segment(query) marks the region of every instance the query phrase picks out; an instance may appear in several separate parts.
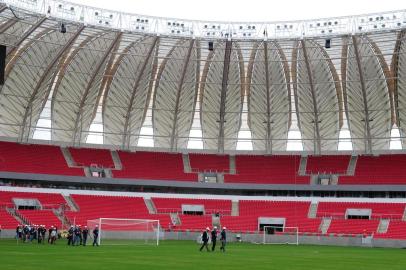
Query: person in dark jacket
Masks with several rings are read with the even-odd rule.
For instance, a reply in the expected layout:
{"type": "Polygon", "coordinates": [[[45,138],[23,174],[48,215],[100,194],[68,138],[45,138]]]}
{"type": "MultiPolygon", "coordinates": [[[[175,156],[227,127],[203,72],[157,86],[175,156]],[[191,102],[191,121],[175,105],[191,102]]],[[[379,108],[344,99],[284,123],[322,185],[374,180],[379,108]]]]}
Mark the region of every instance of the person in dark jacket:
{"type": "Polygon", "coordinates": [[[99,246],[98,241],[99,234],[99,230],[98,225],[96,225],[93,231],[93,246],[99,246]]]}
{"type": "Polygon", "coordinates": [[[79,227],[79,245],[82,245],[83,238],[82,237],[82,230],[81,225],[77,226],[79,227]]]}
{"type": "Polygon", "coordinates": [[[77,246],[81,244],[80,241],[81,243],[81,236],[82,238],[81,233],[82,233],[81,230],[80,225],[77,225],[74,230],[74,236],[73,243],[74,247],[75,245],[77,246]]]}
{"type": "Polygon", "coordinates": [[[32,240],[37,240],[38,230],[38,229],[37,225],[32,225],[30,229],[30,242],[34,241],[32,240]]]}
{"type": "Polygon", "coordinates": [[[16,234],[17,240],[21,240],[23,235],[23,229],[22,225],[18,225],[16,228],[16,234]]]}
{"type": "Polygon", "coordinates": [[[53,226],[51,226],[48,230],[48,239],[47,241],[50,245],[51,243],[51,234],[53,230],[53,226]]]}
{"type": "Polygon", "coordinates": [[[30,237],[30,229],[28,225],[25,225],[23,231],[23,240],[24,242],[28,242],[30,237]]]}
{"type": "Polygon", "coordinates": [[[38,229],[38,244],[41,244],[43,240],[43,230],[45,230],[44,225],[40,225],[38,229]]]}
{"type": "Polygon", "coordinates": [[[209,251],[208,245],[209,237],[209,233],[210,229],[208,226],[204,232],[203,231],[202,237],[202,241],[203,243],[200,249],[201,252],[205,246],[206,248],[206,250],[209,251]]]}
{"type": "Polygon", "coordinates": [[[68,244],[69,245],[73,245],[73,241],[74,227],[75,226],[71,225],[68,231],[67,237],[68,241],[67,245],[68,244]]]}
{"type": "Polygon", "coordinates": [[[83,240],[82,242],[83,246],[86,246],[86,244],[88,236],[89,231],[87,226],[86,225],[82,231],[82,236],[83,240]]]}
{"type": "Polygon", "coordinates": [[[218,227],[214,226],[212,232],[211,230],[211,235],[212,249],[210,250],[215,251],[217,236],[217,228],[218,227]]]}
{"type": "Polygon", "coordinates": [[[42,237],[41,236],[42,239],[41,240],[44,245],[45,243],[45,237],[47,230],[45,224],[44,226],[43,224],[41,233],[42,237]]]}
{"type": "Polygon", "coordinates": [[[226,240],[226,227],[223,227],[223,228],[220,235],[221,246],[220,249],[221,250],[224,252],[225,252],[226,240]]]}

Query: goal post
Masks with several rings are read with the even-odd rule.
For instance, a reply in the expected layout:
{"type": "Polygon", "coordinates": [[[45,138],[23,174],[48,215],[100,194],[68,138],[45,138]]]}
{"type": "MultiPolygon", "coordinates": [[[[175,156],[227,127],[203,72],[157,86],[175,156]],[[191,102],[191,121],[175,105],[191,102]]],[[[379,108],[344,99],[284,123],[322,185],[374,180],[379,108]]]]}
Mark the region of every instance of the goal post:
{"type": "Polygon", "coordinates": [[[139,219],[111,218],[97,218],[99,219],[88,220],[87,225],[90,231],[90,235],[93,236],[93,231],[97,226],[99,229],[99,236],[97,240],[99,245],[129,245],[133,244],[137,245],[159,245],[160,231],[161,229],[159,220],[139,219]]]}
{"type": "Polygon", "coordinates": [[[263,226],[263,236],[262,243],[265,244],[288,244],[299,245],[299,228],[297,227],[293,227],[267,226],[263,226]]]}

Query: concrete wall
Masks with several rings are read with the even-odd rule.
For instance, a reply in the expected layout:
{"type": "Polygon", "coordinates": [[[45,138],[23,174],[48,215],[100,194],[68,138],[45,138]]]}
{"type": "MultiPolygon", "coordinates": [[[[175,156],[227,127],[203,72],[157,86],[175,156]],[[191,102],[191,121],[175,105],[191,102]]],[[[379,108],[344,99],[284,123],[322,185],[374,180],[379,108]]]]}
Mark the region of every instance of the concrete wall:
{"type": "MultiPolygon", "coordinates": [[[[406,203],[406,198],[363,198],[341,197],[338,198],[334,197],[306,197],[284,196],[255,196],[233,195],[217,195],[201,193],[199,194],[189,194],[167,193],[137,192],[109,191],[85,190],[66,189],[46,188],[15,187],[9,186],[0,186],[0,191],[26,192],[41,193],[53,193],[67,195],[75,194],[82,195],[92,195],[113,196],[136,197],[140,197],[149,198],[153,197],[158,198],[170,198],[205,199],[212,199],[229,200],[240,201],[244,200],[277,201],[291,201],[314,202],[350,202],[381,203],[406,203]]],[[[406,184],[403,186],[406,191],[406,184]]],[[[309,184],[308,187],[312,187],[309,184]]]]}
{"type": "MultiPolygon", "coordinates": [[[[406,240],[374,239],[368,244],[364,244],[361,237],[337,237],[315,236],[299,236],[299,244],[316,245],[348,246],[371,247],[402,248],[406,248],[406,240]]],[[[155,233],[150,232],[146,233],[138,232],[111,232],[103,232],[102,239],[137,239],[141,240],[146,238],[151,239],[155,239],[155,233]]],[[[200,238],[201,233],[197,232],[184,232],[160,232],[160,240],[188,240],[197,242],[200,238]]],[[[289,235],[267,235],[266,242],[269,243],[280,243],[278,244],[293,243],[295,240],[295,236],[289,235]]],[[[243,234],[239,234],[242,242],[257,243],[263,243],[263,234],[243,234]]],[[[3,230],[1,234],[1,239],[10,239],[15,237],[15,230],[3,230]]],[[[228,232],[228,242],[235,242],[239,240],[236,237],[237,234],[228,232]]],[[[58,241],[67,241],[65,238],[58,241]]]]}

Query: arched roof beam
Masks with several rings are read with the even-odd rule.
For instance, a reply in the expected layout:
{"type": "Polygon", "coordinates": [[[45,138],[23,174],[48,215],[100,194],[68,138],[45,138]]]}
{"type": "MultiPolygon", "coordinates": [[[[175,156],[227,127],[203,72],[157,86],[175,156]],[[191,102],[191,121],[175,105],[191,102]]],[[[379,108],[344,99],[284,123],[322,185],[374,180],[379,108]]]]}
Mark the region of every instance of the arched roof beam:
{"type": "Polygon", "coordinates": [[[180,81],[179,81],[177,94],[175,104],[174,116],[174,120],[172,128],[171,139],[170,149],[173,151],[175,147],[175,135],[177,138],[176,129],[176,128],[178,120],[178,115],[180,99],[181,94],[184,82],[185,75],[189,65],[191,55],[195,41],[195,39],[191,39],[186,58],[185,58],[181,77],[180,81]]]}
{"type": "Polygon", "coordinates": [[[0,26],[0,33],[4,33],[6,31],[10,28],[14,26],[18,21],[16,18],[12,18],[8,20],[5,23],[0,26]]]}
{"type": "Polygon", "coordinates": [[[81,135],[82,131],[79,124],[82,118],[83,111],[86,100],[92,86],[95,81],[98,74],[100,70],[109,56],[111,52],[117,45],[120,40],[122,33],[121,32],[116,35],[116,36],[114,40],[104,54],[102,59],[97,66],[94,71],[85,90],[80,103],[78,113],[76,116],[73,135],[73,143],[77,142],[76,141],[76,138],[79,138],[79,143],[81,140],[81,135]]]}
{"type": "Polygon", "coordinates": [[[394,51],[392,60],[391,65],[391,75],[393,78],[393,87],[394,91],[393,95],[394,103],[395,117],[397,126],[400,127],[400,123],[398,97],[399,92],[398,94],[399,66],[399,61],[400,56],[399,56],[402,45],[406,36],[406,30],[403,30],[398,33],[394,51]]]}
{"type": "Polygon", "coordinates": [[[123,136],[123,147],[130,144],[130,134],[128,134],[128,130],[129,126],[131,113],[133,106],[134,101],[138,87],[140,83],[142,77],[150,60],[155,47],[159,39],[158,36],[156,36],[150,47],[147,55],[142,65],[141,70],[135,82],[127,110],[127,112],[125,116],[124,131],[123,136]]]}
{"type": "MultiPolygon", "coordinates": [[[[80,34],[84,28],[84,25],[81,25],[74,35],[73,35],[59,52],[53,59],[46,69],[43,73],[31,95],[26,108],[25,111],[22,123],[19,140],[22,141],[29,138],[30,131],[25,135],[27,124],[27,120],[29,117],[31,109],[39,91],[43,85],[45,80],[49,77],[49,74],[56,64],[60,59],[62,55],[66,53],[67,50],[69,50],[76,39],[80,34]]],[[[29,131],[31,125],[28,125],[29,131]]]]}
{"type": "Polygon", "coordinates": [[[45,17],[41,17],[41,19],[32,26],[29,30],[25,32],[17,42],[18,43],[14,44],[12,49],[8,51],[6,56],[9,57],[11,54],[12,56],[14,52],[17,51],[19,46],[35,31],[47,18],[45,17]]]}

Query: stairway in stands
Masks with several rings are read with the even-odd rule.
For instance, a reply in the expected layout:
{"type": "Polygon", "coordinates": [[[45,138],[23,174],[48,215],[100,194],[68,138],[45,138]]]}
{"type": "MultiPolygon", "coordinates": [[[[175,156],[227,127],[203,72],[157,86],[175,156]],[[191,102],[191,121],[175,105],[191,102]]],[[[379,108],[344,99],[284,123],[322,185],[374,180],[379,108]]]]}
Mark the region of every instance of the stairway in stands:
{"type": "Polygon", "coordinates": [[[238,200],[234,200],[232,201],[231,216],[239,216],[239,202],[238,200]]]}
{"type": "Polygon", "coordinates": [[[378,226],[377,233],[378,233],[382,234],[387,233],[390,223],[390,219],[381,219],[379,224],[378,226]]]}
{"type": "Polygon", "coordinates": [[[6,211],[17,220],[19,224],[27,224],[29,223],[27,219],[26,219],[22,216],[19,214],[17,210],[13,208],[7,208],[9,207],[5,208],[6,211]]]}
{"type": "Polygon", "coordinates": [[[318,203],[317,201],[312,201],[310,205],[308,214],[308,218],[316,218],[317,215],[318,203]]]}
{"type": "Polygon", "coordinates": [[[358,156],[351,156],[347,171],[347,175],[352,176],[354,175],[357,162],[358,158],[358,156]]]}
{"type": "Polygon", "coordinates": [[[305,176],[306,174],[307,160],[307,156],[303,156],[300,158],[300,162],[298,174],[301,176],[305,176]]]}
{"type": "Polygon", "coordinates": [[[144,202],[148,210],[149,214],[157,214],[157,210],[152,200],[150,199],[152,198],[148,198],[144,197],[144,202]]]}
{"type": "Polygon", "coordinates": [[[319,230],[322,234],[326,234],[330,226],[332,219],[330,218],[323,218],[319,228],[319,230]]]}

